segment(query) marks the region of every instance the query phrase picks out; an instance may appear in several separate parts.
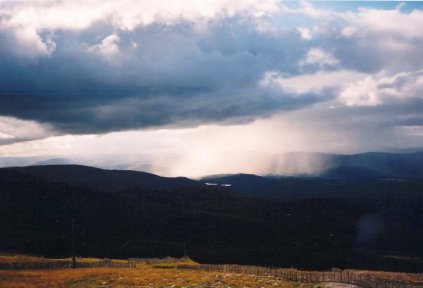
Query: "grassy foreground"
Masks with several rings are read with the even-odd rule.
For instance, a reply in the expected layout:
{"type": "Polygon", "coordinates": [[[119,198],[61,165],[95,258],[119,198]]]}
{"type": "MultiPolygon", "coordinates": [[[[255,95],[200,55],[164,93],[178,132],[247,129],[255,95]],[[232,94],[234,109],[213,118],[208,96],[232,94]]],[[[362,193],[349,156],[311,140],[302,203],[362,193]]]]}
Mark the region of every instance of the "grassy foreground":
{"type": "Polygon", "coordinates": [[[233,274],[195,271],[177,270],[172,268],[166,269],[155,268],[149,265],[138,265],[136,269],[118,268],[87,268],[55,270],[0,271],[0,287],[5,288],[24,288],[35,287],[39,288],[56,287],[64,287],[68,288],[77,287],[168,287],[174,288],[179,287],[238,287],[243,288],[248,287],[253,288],[266,287],[300,287],[304,288],[319,287],[319,285],[314,284],[300,284],[281,280],[274,277],[256,276],[233,274]]]}
{"type": "MultiPolygon", "coordinates": [[[[301,284],[282,280],[275,277],[245,275],[229,273],[207,272],[174,269],[174,265],[179,263],[168,263],[156,265],[137,264],[137,268],[133,269],[125,268],[88,268],[68,269],[46,270],[0,270],[0,288],[40,288],[61,287],[65,288],[84,287],[115,287],[119,288],[136,287],[166,287],[173,288],[182,287],[213,288],[211,287],[254,288],[282,287],[291,288],[299,287],[306,288],[319,287],[319,285],[307,284],[301,284]]],[[[0,255],[0,262],[25,262],[48,261],[53,260],[38,257],[30,256],[6,254],[7,255],[0,255]]],[[[78,258],[78,262],[92,262],[100,260],[95,258],[78,258]]],[[[187,264],[197,264],[191,261],[187,264]]],[[[115,261],[126,261],[124,260],[112,260],[115,261]]]]}
{"type": "MultiPolygon", "coordinates": [[[[0,288],[23,288],[36,287],[40,288],[55,287],[64,287],[68,288],[77,287],[148,287],[152,288],[156,287],[169,288],[185,287],[208,288],[218,287],[233,288],[259,288],[280,287],[293,288],[297,287],[306,288],[329,287],[330,285],[290,282],[274,276],[262,276],[222,272],[207,272],[199,270],[179,270],[174,268],[176,264],[182,264],[199,265],[191,260],[185,261],[147,265],[138,263],[136,268],[89,268],[45,270],[0,270],[0,288]]],[[[423,283],[423,274],[398,273],[377,271],[349,270],[351,273],[371,275],[380,279],[403,280],[409,283],[423,283]]],[[[69,259],[50,259],[32,256],[7,254],[0,254],[0,263],[64,261],[69,259]]],[[[97,262],[101,260],[97,258],[77,258],[77,262],[97,262]]],[[[127,260],[111,260],[115,262],[127,263],[127,260]]]]}

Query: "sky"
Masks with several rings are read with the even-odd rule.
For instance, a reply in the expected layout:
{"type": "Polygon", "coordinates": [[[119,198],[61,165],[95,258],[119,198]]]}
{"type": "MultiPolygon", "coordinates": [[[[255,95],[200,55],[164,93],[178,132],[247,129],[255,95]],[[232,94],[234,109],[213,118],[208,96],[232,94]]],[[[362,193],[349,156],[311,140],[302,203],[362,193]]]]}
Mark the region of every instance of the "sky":
{"type": "Polygon", "coordinates": [[[404,151],[423,148],[423,2],[411,2],[230,0],[117,1],[111,0],[41,0],[19,1],[0,0],[0,166],[21,165],[56,162],[85,164],[99,167],[142,170],[166,176],[181,176],[198,177],[204,175],[230,173],[284,174],[300,172],[312,172],[317,169],[309,157],[298,157],[294,166],[286,158],[288,152],[357,153],[372,151],[404,151]]]}

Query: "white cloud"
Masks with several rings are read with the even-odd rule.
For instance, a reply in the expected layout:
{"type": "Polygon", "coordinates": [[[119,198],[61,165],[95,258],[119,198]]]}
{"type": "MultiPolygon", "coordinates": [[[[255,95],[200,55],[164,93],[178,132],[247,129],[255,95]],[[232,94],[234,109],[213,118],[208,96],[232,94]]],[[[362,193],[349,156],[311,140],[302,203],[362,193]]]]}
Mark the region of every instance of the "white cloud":
{"type": "Polygon", "coordinates": [[[386,72],[382,72],[375,75],[371,75],[358,81],[347,84],[344,90],[340,94],[338,99],[342,103],[348,106],[374,106],[401,100],[413,98],[418,98],[423,99],[421,92],[423,88],[423,70],[415,72],[403,72],[392,75],[387,75],[386,72]]]}
{"type": "Polygon", "coordinates": [[[103,39],[100,43],[89,47],[88,50],[90,51],[99,53],[103,58],[106,61],[110,63],[117,63],[117,61],[116,57],[119,55],[120,51],[118,43],[119,43],[120,38],[119,36],[115,34],[111,34],[103,39]]]}
{"type": "Polygon", "coordinates": [[[351,22],[359,26],[362,30],[384,35],[385,36],[389,35],[398,37],[402,39],[405,38],[419,38],[423,37],[423,30],[418,28],[423,26],[423,11],[419,10],[414,10],[408,13],[405,13],[398,9],[388,10],[361,8],[358,13],[350,13],[349,16],[351,22]]]}
{"type": "Polygon", "coordinates": [[[364,79],[353,83],[347,84],[347,87],[340,93],[339,99],[342,103],[348,106],[374,106],[382,103],[377,90],[377,81],[374,80],[372,76],[369,76],[364,79]]]}
{"type": "MultiPolygon", "coordinates": [[[[304,2],[298,6],[291,8],[284,7],[283,11],[287,14],[298,15],[298,19],[302,19],[302,23],[299,27],[309,26],[311,21],[313,28],[313,39],[328,46],[341,64],[347,63],[356,69],[369,70],[403,70],[409,70],[417,66],[423,67],[423,60],[420,56],[423,44],[423,29],[418,29],[423,26],[423,10],[417,9],[410,12],[402,11],[400,6],[395,9],[360,8],[346,12],[341,12],[334,10],[315,8],[312,2],[304,2]]],[[[296,30],[305,39],[309,38],[308,31],[302,28],[296,30]]],[[[364,1],[362,7],[368,5],[364,1]]]]}
{"type": "Polygon", "coordinates": [[[255,15],[264,15],[278,11],[278,1],[274,0],[261,1],[257,0],[234,1],[226,0],[205,0],[201,1],[189,0],[171,0],[143,1],[125,0],[121,1],[107,0],[82,0],[70,1],[48,0],[41,0],[37,1],[6,1],[0,2],[0,30],[10,33],[15,37],[17,44],[21,45],[20,54],[27,57],[48,56],[54,51],[55,44],[52,39],[42,39],[41,35],[45,32],[53,32],[61,30],[85,30],[96,24],[107,23],[112,25],[117,29],[131,31],[140,26],[145,26],[155,23],[170,25],[182,21],[206,23],[211,20],[232,17],[238,14],[255,15]]]}
{"type": "MultiPolygon", "coordinates": [[[[9,38],[10,51],[14,54],[18,56],[22,56],[25,58],[32,59],[44,56],[50,56],[54,52],[56,48],[56,44],[53,39],[53,34],[44,35],[43,37],[32,27],[17,27],[12,30],[7,31],[3,31],[3,35],[0,34],[0,36],[9,38]]],[[[0,26],[0,33],[2,32],[0,26]]]]}
{"type": "Polygon", "coordinates": [[[283,74],[276,72],[267,72],[260,82],[261,85],[269,87],[278,87],[284,91],[297,94],[314,93],[319,93],[326,89],[338,89],[350,82],[363,78],[367,74],[346,70],[339,70],[337,71],[321,71],[311,74],[303,74],[295,76],[284,76],[283,74]]]}
{"type": "Polygon", "coordinates": [[[342,35],[347,37],[359,33],[373,33],[381,35],[385,35],[397,36],[401,38],[419,38],[423,37],[423,30],[417,27],[423,27],[423,11],[415,9],[410,12],[405,12],[401,11],[402,6],[398,5],[395,9],[380,9],[365,7],[365,3],[356,11],[339,12],[335,10],[321,9],[314,6],[311,1],[302,1],[298,7],[294,8],[289,8],[283,6],[284,13],[298,14],[306,17],[323,21],[320,24],[326,25],[332,21],[338,25],[345,25],[342,29],[342,35]]]}
{"type": "Polygon", "coordinates": [[[32,121],[28,121],[22,120],[12,117],[0,116],[0,144],[11,142],[44,138],[54,134],[54,132],[51,126],[47,124],[43,124],[32,121]]]}
{"type": "Polygon", "coordinates": [[[347,70],[326,71],[322,70],[312,74],[303,74],[295,76],[287,76],[277,72],[266,72],[260,83],[264,87],[275,87],[292,94],[299,95],[309,93],[333,93],[337,98],[337,102],[347,106],[375,106],[385,104],[411,99],[423,99],[423,70],[415,72],[402,72],[394,74],[390,74],[385,71],[374,74],[368,74],[347,70]]]}
{"type": "Polygon", "coordinates": [[[288,8],[284,5],[284,11],[288,13],[304,15],[310,18],[320,19],[324,19],[328,20],[333,18],[336,14],[336,13],[330,10],[322,9],[317,8],[313,6],[311,1],[300,1],[299,5],[300,4],[297,8],[288,8]]]}
{"type": "Polygon", "coordinates": [[[304,40],[310,40],[312,37],[312,33],[310,29],[306,27],[297,27],[297,30],[298,32],[304,40]]]}
{"type": "Polygon", "coordinates": [[[354,26],[350,25],[351,26],[347,26],[343,28],[342,27],[341,34],[342,36],[348,38],[353,36],[358,32],[358,28],[354,26]]]}
{"type": "Polygon", "coordinates": [[[319,48],[314,47],[309,50],[305,58],[300,63],[301,66],[310,65],[316,65],[322,68],[325,67],[333,66],[339,63],[339,61],[329,53],[319,48]]]}
{"type": "Polygon", "coordinates": [[[15,136],[5,133],[0,132],[0,141],[2,140],[11,139],[15,139],[15,136]]]}

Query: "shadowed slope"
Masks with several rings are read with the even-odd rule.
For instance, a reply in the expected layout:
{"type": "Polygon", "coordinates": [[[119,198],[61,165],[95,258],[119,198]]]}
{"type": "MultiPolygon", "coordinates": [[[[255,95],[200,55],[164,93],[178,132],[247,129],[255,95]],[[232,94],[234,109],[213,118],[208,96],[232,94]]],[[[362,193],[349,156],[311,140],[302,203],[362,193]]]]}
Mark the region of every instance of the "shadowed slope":
{"type": "Polygon", "coordinates": [[[112,192],[116,192],[131,188],[140,187],[144,188],[157,189],[201,185],[195,181],[184,177],[171,178],[163,177],[157,175],[144,172],[124,170],[108,170],[79,165],[47,165],[45,166],[32,166],[24,167],[2,168],[3,169],[13,170],[25,174],[32,175],[49,182],[60,182],[91,189],[112,192]]]}

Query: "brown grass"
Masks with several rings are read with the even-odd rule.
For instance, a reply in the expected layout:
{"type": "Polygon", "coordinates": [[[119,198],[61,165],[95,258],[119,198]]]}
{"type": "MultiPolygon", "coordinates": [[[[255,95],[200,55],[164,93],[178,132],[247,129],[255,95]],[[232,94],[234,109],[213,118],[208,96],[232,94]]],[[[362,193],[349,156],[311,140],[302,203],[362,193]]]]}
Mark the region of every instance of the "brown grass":
{"type": "MultiPolygon", "coordinates": [[[[199,288],[214,287],[241,287],[245,288],[292,287],[310,288],[322,286],[317,284],[302,284],[286,281],[273,276],[259,276],[220,272],[210,272],[173,269],[178,264],[185,264],[196,265],[195,261],[189,260],[189,262],[153,264],[154,265],[138,264],[136,269],[122,268],[88,268],[53,270],[0,270],[0,287],[32,288],[63,287],[69,288],[76,287],[155,287],[195,287],[199,288]]],[[[423,274],[402,273],[356,270],[348,270],[352,273],[372,275],[380,279],[395,280],[403,280],[411,282],[423,281],[423,274]]],[[[71,259],[51,259],[40,257],[9,254],[1,254],[0,263],[11,262],[41,262],[71,259]]],[[[77,258],[77,262],[95,262],[103,260],[98,258],[77,258]]],[[[127,262],[127,260],[113,260],[113,262],[127,262]]]]}
{"type": "Polygon", "coordinates": [[[177,270],[172,268],[168,269],[162,269],[154,268],[148,265],[137,265],[137,269],[119,268],[115,269],[109,268],[88,268],[57,270],[0,271],[0,287],[5,288],[31,288],[35,287],[39,288],[56,287],[70,288],[77,287],[115,287],[119,288],[128,287],[201,287],[242,287],[257,288],[262,287],[266,288],[271,287],[301,287],[305,288],[320,287],[315,284],[301,284],[284,281],[275,277],[265,276],[239,275],[240,274],[177,270]]]}

